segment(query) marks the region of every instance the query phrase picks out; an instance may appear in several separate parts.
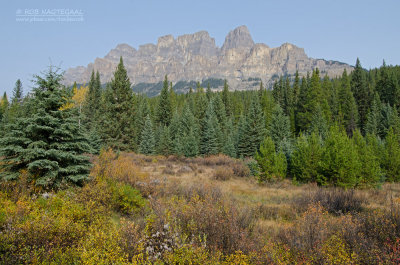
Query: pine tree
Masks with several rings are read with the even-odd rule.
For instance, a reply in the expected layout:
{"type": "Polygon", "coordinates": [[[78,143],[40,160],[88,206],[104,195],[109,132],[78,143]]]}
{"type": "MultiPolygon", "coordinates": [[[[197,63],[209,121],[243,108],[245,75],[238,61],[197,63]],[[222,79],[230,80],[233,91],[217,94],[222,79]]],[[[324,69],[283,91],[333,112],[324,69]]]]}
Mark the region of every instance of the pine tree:
{"type": "Polygon", "coordinates": [[[348,138],[348,137],[344,130],[340,130],[338,126],[332,126],[325,141],[321,164],[321,173],[326,181],[327,182],[321,182],[322,185],[330,185],[348,188],[357,186],[359,179],[358,180],[361,165],[359,161],[357,151],[352,140],[348,138]]]}
{"type": "Polygon", "coordinates": [[[308,182],[315,182],[319,184],[324,184],[326,180],[323,175],[320,174],[320,165],[322,161],[323,149],[323,142],[320,136],[313,132],[307,136],[305,134],[301,134],[297,139],[293,154],[292,154],[290,163],[291,167],[290,173],[294,180],[305,183],[308,182]]]}
{"type": "Polygon", "coordinates": [[[150,117],[150,115],[147,115],[145,119],[144,127],[141,134],[141,140],[139,145],[139,149],[138,151],[143,154],[149,155],[154,154],[155,150],[155,143],[153,127],[150,117]]]}
{"type": "Polygon", "coordinates": [[[169,84],[168,79],[166,74],[163,84],[163,87],[161,91],[155,117],[156,119],[156,123],[159,124],[169,126],[170,123],[172,118],[172,112],[170,94],[168,88],[169,88],[169,84]]]}
{"type": "Polygon", "coordinates": [[[271,137],[266,137],[261,144],[261,145],[255,156],[255,160],[256,160],[260,168],[261,172],[259,179],[260,182],[273,180],[276,179],[281,179],[285,178],[287,169],[287,163],[286,158],[282,152],[276,153],[275,146],[274,142],[271,137]]]}
{"type": "Polygon", "coordinates": [[[355,130],[352,140],[354,141],[355,145],[358,155],[359,163],[361,164],[360,169],[358,172],[358,186],[365,187],[376,187],[380,181],[382,176],[382,171],[380,167],[379,158],[374,152],[373,146],[368,145],[366,141],[359,130],[355,130]]]}
{"type": "Polygon", "coordinates": [[[113,78],[107,86],[105,93],[103,105],[104,111],[101,121],[101,133],[106,145],[117,149],[124,150],[132,149],[134,144],[133,141],[135,136],[133,123],[134,109],[134,98],[129,79],[121,57],[113,78]]]}
{"type": "Polygon", "coordinates": [[[393,128],[390,128],[386,137],[386,142],[385,149],[386,149],[384,162],[383,163],[383,167],[385,171],[386,175],[386,179],[389,181],[399,181],[400,179],[400,140],[399,133],[394,131],[393,128]]]}
{"type": "Polygon", "coordinates": [[[27,117],[21,117],[12,123],[8,124],[5,136],[0,139],[0,156],[4,156],[1,166],[1,179],[6,180],[18,179],[21,170],[27,170],[31,183],[44,189],[55,189],[69,183],[80,184],[88,178],[90,165],[88,157],[84,155],[90,148],[79,127],[73,108],[61,109],[67,101],[67,93],[60,83],[63,76],[51,67],[44,77],[35,76],[36,87],[33,94],[32,103],[34,107],[27,117]]]}

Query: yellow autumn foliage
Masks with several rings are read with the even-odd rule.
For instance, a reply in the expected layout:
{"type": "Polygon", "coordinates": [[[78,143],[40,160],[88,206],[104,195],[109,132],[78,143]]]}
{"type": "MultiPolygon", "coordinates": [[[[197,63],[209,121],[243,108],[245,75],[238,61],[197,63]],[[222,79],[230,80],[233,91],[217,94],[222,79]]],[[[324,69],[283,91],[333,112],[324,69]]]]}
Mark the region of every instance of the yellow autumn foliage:
{"type": "Polygon", "coordinates": [[[78,108],[81,110],[82,107],[84,102],[85,102],[87,93],[88,93],[89,87],[87,86],[82,86],[78,89],[76,86],[73,90],[73,95],[71,99],[72,100],[67,101],[67,103],[63,105],[60,109],[61,110],[65,110],[73,108],[78,108]]]}

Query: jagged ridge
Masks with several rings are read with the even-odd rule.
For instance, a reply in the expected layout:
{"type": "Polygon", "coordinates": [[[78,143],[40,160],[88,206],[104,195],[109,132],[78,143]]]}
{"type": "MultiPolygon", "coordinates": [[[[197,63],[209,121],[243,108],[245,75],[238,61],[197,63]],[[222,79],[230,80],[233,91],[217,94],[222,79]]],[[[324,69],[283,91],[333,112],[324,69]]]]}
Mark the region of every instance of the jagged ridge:
{"type": "Polygon", "coordinates": [[[253,78],[261,79],[264,83],[268,84],[272,78],[281,75],[293,75],[297,69],[301,75],[318,67],[322,74],[327,74],[332,77],[340,75],[344,69],[351,71],[352,67],[343,63],[310,58],[305,54],[304,49],[289,43],[285,43],[279,47],[273,48],[261,43],[255,44],[246,26],[241,26],[231,31],[226,37],[222,48],[217,47],[213,38],[205,31],[179,36],[175,39],[171,34],[159,38],[157,44],[145,44],[136,49],[126,44],[119,44],[103,58],[98,58],[86,67],[80,66],[68,69],[64,75],[65,84],[69,85],[76,81],[78,83],[87,83],[93,69],[100,72],[102,82],[109,82],[121,55],[122,56],[130,78],[133,84],[144,83],[156,83],[162,80],[166,74],[171,81],[175,82],[182,81],[201,81],[208,78],[227,79],[232,89],[255,89],[254,82],[247,82],[253,78]]]}

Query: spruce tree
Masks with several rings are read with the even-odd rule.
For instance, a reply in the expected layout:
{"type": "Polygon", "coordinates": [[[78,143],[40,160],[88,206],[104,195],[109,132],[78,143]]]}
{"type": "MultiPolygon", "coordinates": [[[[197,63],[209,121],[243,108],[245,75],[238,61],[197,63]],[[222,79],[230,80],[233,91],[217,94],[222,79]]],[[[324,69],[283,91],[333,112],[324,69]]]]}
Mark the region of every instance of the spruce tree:
{"type": "Polygon", "coordinates": [[[247,132],[248,125],[246,115],[242,114],[239,119],[237,127],[237,130],[235,138],[235,144],[236,154],[238,158],[242,158],[250,156],[254,155],[252,154],[248,154],[248,143],[246,142],[247,138],[246,134],[247,132]]]}
{"type": "Polygon", "coordinates": [[[272,139],[274,141],[275,145],[277,148],[277,150],[281,150],[285,152],[284,147],[285,147],[287,143],[291,141],[291,135],[290,122],[289,118],[285,115],[282,109],[278,104],[273,114],[271,122],[268,127],[268,134],[272,139]]]}
{"type": "Polygon", "coordinates": [[[87,93],[84,106],[83,107],[83,112],[85,117],[85,121],[89,130],[94,129],[98,126],[98,122],[100,113],[101,91],[101,86],[100,75],[98,71],[97,70],[96,76],[93,69],[91,76],[88,87],[89,87],[88,93],[87,93]]]}
{"type": "Polygon", "coordinates": [[[170,95],[169,88],[169,84],[168,79],[166,74],[163,84],[163,87],[160,94],[158,105],[156,111],[155,120],[157,124],[159,124],[169,126],[170,123],[172,118],[172,111],[170,95]]]}
{"type": "Polygon", "coordinates": [[[0,156],[4,156],[1,166],[1,178],[5,180],[18,179],[22,169],[29,173],[29,179],[31,183],[44,189],[57,189],[69,183],[82,184],[88,177],[90,165],[88,157],[83,154],[89,151],[90,147],[79,128],[74,109],[62,109],[68,98],[66,90],[61,86],[62,75],[50,67],[49,71],[45,73],[44,77],[35,76],[35,86],[32,100],[33,110],[25,117],[21,117],[7,125],[6,133],[0,140],[0,156]]]}
{"type": "Polygon", "coordinates": [[[202,124],[203,119],[204,119],[207,108],[209,102],[207,99],[207,97],[202,88],[201,88],[196,91],[195,100],[194,110],[193,113],[195,117],[196,118],[200,128],[198,129],[202,129],[203,125],[202,124]]]}
{"type": "Polygon", "coordinates": [[[321,108],[319,104],[318,104],[315,112],[313,115],[310,130],[310,132],[314,132],[317,136],[318,135],[323,138],[324,140],[328,132],[328,125],[321,108]]]}
{"type": "Polygon", "coordinates": [[[261,80],[260,85],[258,92],[258,97],[260,101],[260,105],[261,104],[265,90],[264,85],[263,87],[263,83],[261,80]]]}
{"type": "Polygon", "coordinates": [[[175,153],[179,155],[194,156],[198,154],[198,149],[199,129],[195,118],[190,109],[189,104],[185,104],[182,115],[180,116],[179,123],[176,133],[174,141],[174,145],[175,153]]]}
{"type": "Polygon", "coordinates": [[[238,140],[238,157],[250,157],[254,155],[259,148],[260,144],[264,137],[266,132],[265,127],[265,118],[260,106],[258,98],[255,96],[253,96],[250,103],[249,110],[245,118],[244,117],[245,121],[240,121],[238,140]]]}
{"type": "Polygon", "coordinates": [[[135,146],[138,147],[141,141],[141,137],[144,126],[145,121],[147,116],[150,115],[150,108],[148,103],[148,99],[142,96],[141,95],[138,99],[138,104],[137,111],[135,117],[134,123],[135,133],[135,139],[134,137],[135,146]]]}
{"type": "Polygon", "coordinates": [[[171,138],[170,133],[169,127],[165,126],[159,128],[160,132],[159,140],[157,143],[156,148],[156,152],[159,154],[166,156],[170,155],[172,152],[172,147],[173,147],[171,138]]]}
{"type": "Polygon", "coordinates": [[[212,97],[212,92],[210,87],[210,83],[208,82],[207,86],[206,95],[207,96],[207,100],[210,101],[212,97]]]}
{"type": "Polygon", "coordinates": [[[387,134],[390,128],[394,128],[393,129],[396,133],[400,131],[400,118],[397,111],[395,107],[391,107],[388,102],[387,104],[383,104],[381,108],[381,120],[379,124],[379,129],[380,135],[383,139],[387,134]]]}
{"type": "Polygon", "coordinates": [[[203,124],[204,125],[201,136],[200,148],[201,154],[206,155],[210,155],[219,153],[220,149],[220,144],[219,140],[220,140],[219,134],[220,130],[217,117],[215,113],[213,103],[211,102],[208,107],[206,113],[203,124]]]}
{"type": "Polygon", "coordinates": [[[150,115],[147,115],[145,119],[144,127],[141,134],[141,140],[139,146],[139,152],[143,154],[149,155],[154,154],[155,150],[155,141],[153,127],[150,117],[150,115]]]}
{"type": "Polygon", "coordinates": [[[296,130],[297,132],[306,131],[308,128],[308,110],[305,103],[309,100],[309,95],[307,82],[305,78],[303,76],[300,88],[298,101],[296,111],[297,109],[296,118],[296,125],[297,129],[296,130]]]}
{"type": "Polygon", "coordinates": [[[12,104],[22,104],[23,97],[23,93],[22,82],[18,79],[15,84],[15,86],[13,90],[12,104]]]}
{"type": "Polygon", "coordinates": [[[217,118],[219,124],[222,130],[224,131],[227,118],[225,107],[225,104],[224,104],[220,94],[216,94],[213,98],[211,103],[209,104],[212,104],[217,118]]]}
{"type": "Polygon", "coordinates": [[[371,98],[371,93],[368,86],[366,82],[364,70],[362,68],[359,59],[357,58],[356,64],[351,76],[351,90],[354,96],[356,103],[358,107],[359,127],[364,132],[365,123],[367,122],[367,117],[368,111],[371,101],[370,96],[371,98]]]}
{"type": "Polygon", "coordinates": [[[380,95],[382,102],[390,104],[393,108],[393,106],[400,107],[400,87],[396,76],[391,68],[387,66],[386,65],[385,61],[384,60],[383,65],[380,69],[380,74],[376,84],[376,89],[380,95]]]}
{"type": "Polygon", "coordinates": [[[223,153],[231,157],[236,157],[235,138],[235,131],[232,119],[229,119],[226,125],[225,136],[223,148],[223,153]]]}
{"type": "Polygon", "coordinates": [[[353,131],[357,128],[358,120],[358,111],[356,103],[352,92],[350,86],[350,81],[347,75],[346,69],[345,69],[342,76],[340,89],[338,93],[339,105],[340,112],[342,116],[341,119],[341,123],[345,128],[348,135],[351,135],[353,131]]]}
{"type": "Polygon", "coordinates": [[[224,87],[222,93],[222,102],[223,102],[226,113],[226,116],[230,116],[231,114],[231,106],[229,93],[229,89],[228,84],[226,78],[224,81],[224,87]]]}
{"type": "Polygon", "coordinates": [[[300,79],[299,75],[298,70],[296,70],[295,77],[292,89],[293,93],[293,103],[294,107],[297,107],[300,91],[300,79]]]}
{"type": "Polygon", "coordinates": [[[375,93],[375,96],[373,100],[372,105],[369,112],[367,116],[367,122],[366,122],[364,130],[366,134],[372,134],[376,136],[381,136],[382,132],[380,131],[381,127],[381,122],[383,118],[381,112],[382,108],[378,93],[375,93]]]}
{"type": "Polygon", "coordinates": [[[123,63],[122,56],[113,77],[107,87],[105,93],[103,105],[104,111],[101,121],[101,131],[103,139],[108,146],[121,150],[128,150],[133,148],[134,132],[133,119],[132,119],[134,112],[134,97],[130,81],[123,63]]]}
{"type": "Polygon", "coordinates": [[[183,155],[184,153],[185,157],[194,157],[198,155],[199,153],[199,148],[197,132],[194,128],[190,128],[189,132],[187,134],[186,133],[182,139],[183,151],[183,155]]]}

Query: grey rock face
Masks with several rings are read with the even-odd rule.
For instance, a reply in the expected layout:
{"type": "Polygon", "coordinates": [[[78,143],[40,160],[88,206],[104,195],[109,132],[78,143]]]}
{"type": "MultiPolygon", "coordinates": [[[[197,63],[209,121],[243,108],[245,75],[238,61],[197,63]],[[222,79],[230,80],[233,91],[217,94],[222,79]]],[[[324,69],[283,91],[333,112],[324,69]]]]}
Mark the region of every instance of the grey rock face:
{"type": "Polygon", "coordinates": [[[239,48],[250,49],[254,46],[254,42],[247,27],[243,25],[229,32],[225,39],[225,41],[222,47],[222,51],[228,50],[234,48],[239,48]]]}
{"type": "Polygon", "coordinates": [[[69,86],[75,81],[79,83],[88,83],[92,69],[99,72],[103,83],[110,81],[121,56],[122,56],[130,79],[133,84],[142,83],[156,83],[163,80],[166,73],[171,81],[175,83],[179,81],[200,81],[209,78],[227,79],[231,89],[245,90],[258,88],[252,80],[261,80],[268,85],[274,77],[281,75],[293,75],[297,70],[302,76],[318,67],[322,75],[333,77],[341,75],[345,68],[349,73],[354,68],[343,63],[310,58],[305,54],[304,49],[288,43],[275,48],[271,48],[264,44],[255,44],[246,26],[241,26],[228,33],[222,48],[217,47],[214,39],[205,31],[179,36],[175,39],[172,35],[161,36],[156,44],[147,44],[139,46],[138,50],[126,44],[119,44],[103,58],[98,58],[86,67],[80,66],[68,69],[64,76],[64,83],[69,86]]]}

